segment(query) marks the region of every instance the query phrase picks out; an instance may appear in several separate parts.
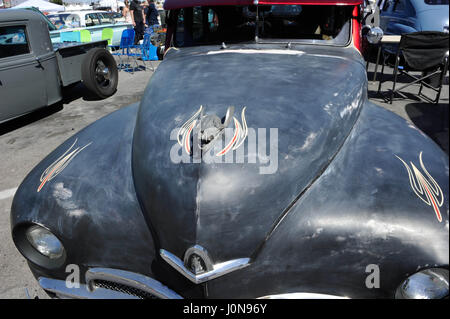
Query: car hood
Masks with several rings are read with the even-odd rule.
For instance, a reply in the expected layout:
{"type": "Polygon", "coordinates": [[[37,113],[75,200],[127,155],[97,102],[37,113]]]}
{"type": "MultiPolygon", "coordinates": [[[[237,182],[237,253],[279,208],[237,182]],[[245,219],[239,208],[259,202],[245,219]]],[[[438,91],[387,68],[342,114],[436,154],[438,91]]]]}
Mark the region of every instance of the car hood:
{"type": "Polygon", "coordinates": [[[171,51],[151,79],[141,103],[134,134],[132,162],[136,190],[147,222],[158,246],[181,258],[189,247],[197,244],[206,249],[214,263],[240,258],[252,257],[284,215],[329,164],[349,134],[366,99],[366,74],[360,55],[352,48],[323,48],[300,46],[291,50],[276,48],[242,47],[219,50],[215,47],[189,48],[171,51]],[[178,129],[201,107],[206,115],[214,115],[223,118],[229,106],[236,106],[235,118],[242,123],[241,110],[246,107],[245,116],[250,135],[241,147],[220,158],[225,163],[196,163],[192,157],[187,157],[189,163],[176,163],[181,153],[177,140],[178,129]],[[232,154],[241,154],[240,160],[235,159],[232,154]]]}

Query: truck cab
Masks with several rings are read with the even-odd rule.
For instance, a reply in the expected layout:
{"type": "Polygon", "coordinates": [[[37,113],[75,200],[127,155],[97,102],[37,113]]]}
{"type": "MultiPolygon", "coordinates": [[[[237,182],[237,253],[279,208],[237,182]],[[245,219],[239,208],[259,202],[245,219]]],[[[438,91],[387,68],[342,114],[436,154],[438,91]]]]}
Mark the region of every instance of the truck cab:
{"type": "Polygon", "coordinates": [[[106,49],[107,41],[98,41],[87,43],[68,42],[64,43],[52,43],[49,31],[48,22],[43,15],[32,10],[12,10],[0,11],[0,94],[1,98],[0,111],[0,123],[33,111],[39,108],[55,104],[62,99],[62,87],[82,81],[88,89],[102,99],[114,94],[118,82],[117,65],[111,54],[106,49]]]}
{"type": "Polygon", "coordinates": [[[46,23],[33,12],[26,10],[9,10],[0,14],[0,93],[2,100],[0,107],[0,122],[29,112],[36,108],[36,105],[51,105],[61,98],[61,89],[58,79],[58,63],[50,39],[46,23]]]}

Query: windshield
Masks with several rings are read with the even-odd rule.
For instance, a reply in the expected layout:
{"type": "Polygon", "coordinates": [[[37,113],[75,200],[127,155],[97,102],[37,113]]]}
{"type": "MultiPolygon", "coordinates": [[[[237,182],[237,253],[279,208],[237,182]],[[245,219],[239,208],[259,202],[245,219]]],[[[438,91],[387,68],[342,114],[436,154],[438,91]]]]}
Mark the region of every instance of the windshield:
{"type": "Polygon", "coordinates": [[[197,7],[180,9],[175,14],[176,22],[175,45],[180,47],[206,44],[247,42],[254,41],[256,36],[262,42],[303,42],[340,45],[346,45],[350,38],[350,29],[349,24],[352,8],[347,6],[339,6],[287,5],[273,5],[271,6],[232,6],[197,7]]]}

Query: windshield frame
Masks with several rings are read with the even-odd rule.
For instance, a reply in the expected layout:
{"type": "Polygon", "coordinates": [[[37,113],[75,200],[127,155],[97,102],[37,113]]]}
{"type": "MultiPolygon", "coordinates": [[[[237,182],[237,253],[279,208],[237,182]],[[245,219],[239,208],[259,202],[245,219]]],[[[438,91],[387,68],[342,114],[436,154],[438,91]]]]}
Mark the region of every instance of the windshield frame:
{"type": "MultiPolygon", "coordinates": [[[[251,40],[233,41],[225,43],[225,45],[230,44],[236,45],[237,44],[274,44],[297,45],[311,45],[318,46],[341,47],[347,47],[353,42],[353,24],[355,19],[350,14],[347,20],[343,25],[340,32],[331,40],[317,39],[300,39],[278,38],[262,38],[257,36],[257,32],[255,32],[255,38],[251,40]]],[[[173,30],[171,44],[175,47],[190,47],[214,45],[218,45],[217,41],[205,42],[192,45],[180,46],[177,45],[177,25],[180,12],[185,9],[192,9],[197,7],[188,7],[185,8],[170,10],[169,13],[173,30]]],[[[200,8],[207,8],[212,6],[204,5],[206,6],[197,6],[200,8]]],[[[289,6],[291,4],[284,4],[285,6],[289,6]]],[[[353,6],[345,6],[349,8],[353,6]]],[[[256,6],[258,9],[259,5],[256,6]]]]}

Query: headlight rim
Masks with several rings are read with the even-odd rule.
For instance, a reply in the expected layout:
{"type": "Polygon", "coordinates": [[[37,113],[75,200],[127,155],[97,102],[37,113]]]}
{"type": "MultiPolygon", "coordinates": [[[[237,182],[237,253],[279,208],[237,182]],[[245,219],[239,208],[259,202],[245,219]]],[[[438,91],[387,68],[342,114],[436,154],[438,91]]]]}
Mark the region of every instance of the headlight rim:
{"type": "Polygon", "coordinates": [[[35,249],[46,257],[53,260],[60,258],[63,255],[64,251],[64,246],[63,246],[61,241],[48,229],[39,225],[32,225],[26,229],[25,234],[28,241],[32,246],[35,249]],[[45,253],[39,250],[37,242],[33,238],[32,232],[36,230],[38,230],[42,232],[46,233],[55,238],[60,246],[60,253],[59,251],[55,257],[51,255],[56,253],[51,253],[48,255],[45,253]]]}
{"type": "MultiPolygon", "coordinates": [[[[445,299],[449,297],[449,285],[448,287],[449,279],[449,270],[448,266],[435,266],[431,267],[423,268],[411,274],[404,278],[395,291],[395,298],[398,299],[445,299]],[[433,273],[433,271],[439,275],[445,277],[447,285],[446,295],[443,295],[438,298],[434,296],[426,296],[429,298],[408,298],[408,293],[404,291],[404,286],[412,279],[416,280],[420,280],[419,275],[423,275],[430,276],[429,273],[433,273]]],[[[413,287],[412,289],[418,289],[413,287]]],[[[417,295],[422,295],[421,293],[417,295]]]]}
{"type": "Polygon", "coordinates": [[[38,266],[43,268],[50,269],[57,269],[64,265],[67,257],[67,253],[63,241],[48,227],[40,223],[36,222],[27,222],[16,226],[13,231],[13,240],[20,253],[29,261],[38,266]],[[37,226],[41,227],[51,233],[60,242],[63,249],[62,255],[60,257],[52,259],[38,251],[29,241],[27,237],[27,232],[32,226],[37,226]]]}

